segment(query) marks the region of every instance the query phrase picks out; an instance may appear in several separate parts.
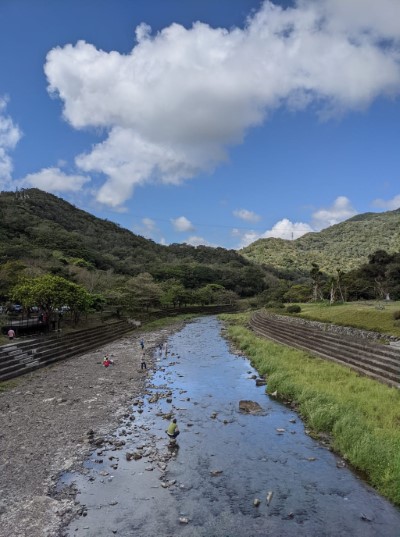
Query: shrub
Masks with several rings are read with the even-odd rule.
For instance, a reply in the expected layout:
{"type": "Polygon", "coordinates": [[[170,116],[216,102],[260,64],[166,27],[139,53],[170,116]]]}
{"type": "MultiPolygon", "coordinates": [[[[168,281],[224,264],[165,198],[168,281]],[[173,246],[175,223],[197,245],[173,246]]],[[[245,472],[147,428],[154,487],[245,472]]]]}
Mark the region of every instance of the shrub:
{"type": "Polygon", "coordinates": [[[289,313],[300,313],[301,311],[301,307],[298,305],[289,305],[288,307],[287,305],[286,311],[289,313]]]}
{"type": "Polygon", "coordinates": [[[397,310],[393,312],[393,319],[396,320],[400,320],[400,310],[397,310]]]}

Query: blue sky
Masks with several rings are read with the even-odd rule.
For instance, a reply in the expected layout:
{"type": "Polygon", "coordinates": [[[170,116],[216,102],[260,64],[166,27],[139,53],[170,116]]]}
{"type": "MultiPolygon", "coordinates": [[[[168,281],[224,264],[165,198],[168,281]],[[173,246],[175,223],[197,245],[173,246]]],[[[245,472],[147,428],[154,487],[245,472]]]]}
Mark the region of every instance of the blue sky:
{"type": "Polygon", "coordinates": [[[400,206],[400,2],[396,0],[304,0],[292,1],[222,0],[0,0],[0,189],[37,187],[60,196],[80,208],[163,244],[184,243],[240,248],[261,237],[296,238],[309,231],[317,231],[359,213],[392,210],[400,206]]]}

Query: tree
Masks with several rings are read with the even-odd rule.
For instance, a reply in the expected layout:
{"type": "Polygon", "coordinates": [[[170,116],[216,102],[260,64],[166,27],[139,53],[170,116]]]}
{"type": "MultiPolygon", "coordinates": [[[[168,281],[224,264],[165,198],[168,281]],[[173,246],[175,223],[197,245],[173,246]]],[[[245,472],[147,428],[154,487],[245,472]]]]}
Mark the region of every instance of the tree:
{"type": "Polygon", "coordinates": [[[312,295],[312,291],[309,285],[300,284],[292,285],[284,295],[285,301],[290,302],[308,302],[312,295]]]}
{"type": "Polygon", "coordinates": [[[310,275],[312,279],[313,285],[313,302],[324,299],[323,298],[321,288],[323,281],[323,274],[319,267],[320,266],[316,263],[312,263],[312,268],[310,272],[310,275]]]}
{"type": "Polygon", "coordinates": [[[142,273],[137,276],[129,279],[124,286],[124,301],[127,308],[132,310],[140,308],[148,309],[150,307],[155,307],[160,304],[161,292],[160,285],[156,283],[153,277],[148,273],[142,273]]]}
{"type": "Polygon", "coordinates": [[[18,302],[26,308],[34,306],[39,307],[50,316],[54,310],[58,309],[65,305],[69,307],[74,316],[75,323],[78,321],[80,313],[88,311],[91,305],[91,296],[84,288],[61,277],[48,274],[34,278],[25,280],[13,288],[12,295],[13,299],[18,302]]]}
{"type": "Polygon", "coordinates": [[[189,293],[181,283],[178,280],[172,279],[164,283],[162,287],[163,291],[161,298],[161,303],[166,306],[171,305],[174,307],[178,307],[184,304],[187,304],[189,300],[189,295],[191,299],[191,295],[189,293]]]}

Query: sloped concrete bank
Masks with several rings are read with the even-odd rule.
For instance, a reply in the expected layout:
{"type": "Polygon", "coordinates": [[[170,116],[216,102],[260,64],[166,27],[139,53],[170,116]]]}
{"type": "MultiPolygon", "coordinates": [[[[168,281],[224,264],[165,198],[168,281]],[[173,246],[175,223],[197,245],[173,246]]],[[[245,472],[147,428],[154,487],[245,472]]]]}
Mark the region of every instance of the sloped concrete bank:
{"type": "Polygon", "coordinates": [[[355,332],[337,332],[325,330],[321,330],[321,323],[305,322],[301,319],[271,314],[263,312],[256,312],[250,320],[250,326],[257,334],[283,344],[296,348],[304,350],[322,358],[334,361],[347,366],[366,376],[395,387],[400,388],[400,349],[387,345],[380,344],[361,337],[356,337],[355,332]]]}
{"type": "Polygon", "coordinates": [[[400,339],[394,336],[373,331],[369,331],[347,326],[342,326],[331,323],[327,323],[306,319],[299,317],[294,317],[286,315],[272,314],[261,312],[266,317],[275,318],[284,322],[300,326],[308,327],[317,329],[323,332],[361,339],[377,342],[393,342],[400,341],[400,339]]]}

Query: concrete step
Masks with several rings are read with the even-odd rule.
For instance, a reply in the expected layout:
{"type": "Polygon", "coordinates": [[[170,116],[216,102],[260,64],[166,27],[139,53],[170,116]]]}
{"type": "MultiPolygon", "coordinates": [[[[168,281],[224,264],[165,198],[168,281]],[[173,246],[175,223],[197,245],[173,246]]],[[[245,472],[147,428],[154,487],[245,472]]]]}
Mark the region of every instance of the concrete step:
{"type": "Polygon", "coordinates": [[[13,345],[12,354],[9,353],[9,349],[0,348],[0,380],[7,380],[57,361],[79,355],[106,344],[122,337],[135,329],[131,325],[124,321],[107,324],[101,326],[66,334],[61,337],[55,336],[48,338],[38,338],[22,344],[13,345]]]}
{"type": "MultiPolygon", "coordinates": [[[[300,343],[302,343],[305,347],[318,350],[334,357],[341,358],[345,360],[349,359],[355,363],[370,365],[375,368],[379,368],[395,375],[400,375],[400,360],[397,362],[391,358],[385,358],[381,353],[377,354],[374,346],[364,346],[360,352],[359,347],[355,348],[349,343],[331,339],[333,338],[326,339],[323,334],[318,334],[306,332],[299,330],[292,330],[292,327],[286,326],[282,322],[279,326],[268,323],[269,324],[261,329],[268,330],[270,334],[279,333],[293,341],[293,338],[300,343]]],[[[257,320],[254,326],[260,326],[257,320]]]]}
{"type": "MultiPolygon", "coordinates": [[[[400,359],[400,354],[399,349],[391,346],[372,342],[340,335],[299,324],[290,322],[286,322],[279,320],[275,320],[269,317],[265,317],[268,321],[268,325],[273,325],[279,327],[284,327],[289,328],[292,332],[310,334],[310,338],[313,334],[315,337],[322,338],[326,341],[331,341],[344,346],[349,346],[354,349],[358,349],[363,352],[373,350],[376,355],[380,355],[389,360],[393,360],[394,363],[398,363],[400,359]]],[[[262,317],[259,322],[263,323],[262,317]]],[[[257,318],[256,316],[255,322],[257,322],[257,318]]]]}
{"type": "Polygon", "coordinates": [[[362,342],[347,338],[310,327],[293,323],[257,313],[251,319],[251,327],[258,333],[275,341],[312,353],[325,359],[329,359],[350,367],[361,373],[391,385],[400,386],[400,354],[398,350],[391,348],[389,353],[379,345],[368,342],[362,342]]]}
{"type": "Polygon", "coordinates": [[[265,334],[264,332],[263,336],[276,342],[282,344],[307,352],[321,358],[333,361],[343,366],[347,366],[361,374],[372,378],[378,381],[394,387],[399,387],[399,382],[390,378],[385,374],[378,371],[371,371],[363,367],[351,363],[345,362],[336,358],[319,351],[308,349],[294,341],[288,341],[286,337],[283,337],[276,334],[265,334]]]}

